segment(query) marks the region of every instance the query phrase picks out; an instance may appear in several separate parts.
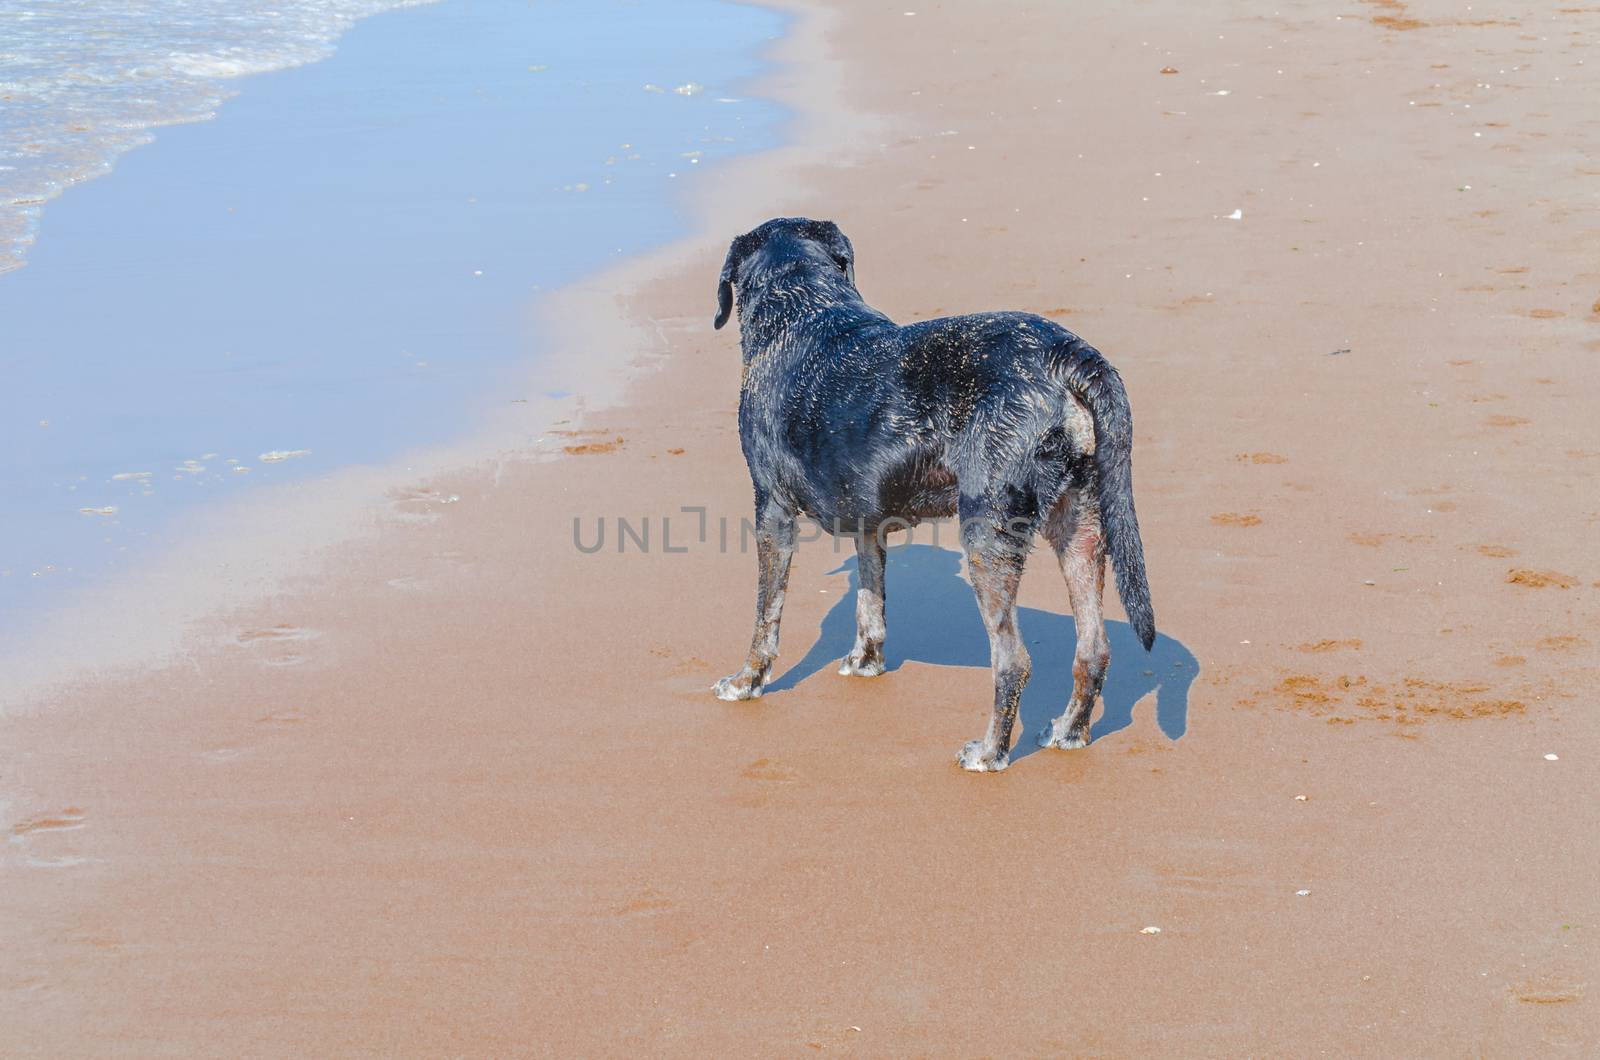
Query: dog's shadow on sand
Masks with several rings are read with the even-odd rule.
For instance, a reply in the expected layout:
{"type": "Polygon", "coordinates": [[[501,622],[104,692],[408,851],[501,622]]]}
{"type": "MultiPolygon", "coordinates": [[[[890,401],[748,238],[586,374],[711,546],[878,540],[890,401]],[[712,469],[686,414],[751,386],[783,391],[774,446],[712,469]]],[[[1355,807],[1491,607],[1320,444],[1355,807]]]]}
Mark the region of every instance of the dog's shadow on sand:
{"type": "MultiPolygon", "coordinates": [[[[909,545],[889,550],[886,580],[886,662],[890,674],[907,661],[989,668],[989,645],[970,584],[962,578],[960,554],[930,545],[909,545]]],[[[1160,635],[1146,654],[1128,623],[1107,621],[1112,660],[1102,691],[1102,707],[1090,730],[1094,742],[1130,726],[1135,705],[1154,692],[1156,724],[1169,739],[1179,740],[1187,730],[1189,689],[1198,672],[1198,661],[1179,641],[1160,635]]],[[[1071,693],[1075,627],[1071,616],[1026,607],[1018,608],[1019,628],[1032,658],[1032,675],[1020,703],[1021,733],[1014,739],[1013,762],[1038,750],[1034,737],[1064,710],[1071,693]]],[[[831,573],[849,572],[849,590],[822,620],[819,636],[805,656],[769,684],[767,693],[789,690],[820,671],[834,672],[853,644],[855,633],[856,560],[853,556],[831,573]]],[[[1052,577],[1065,600],[1067,589],[1047,551],[1030,563],[1031,577],[1052,577]]],[[[990,705],[986,697],[974,710],[990,705]]]]}

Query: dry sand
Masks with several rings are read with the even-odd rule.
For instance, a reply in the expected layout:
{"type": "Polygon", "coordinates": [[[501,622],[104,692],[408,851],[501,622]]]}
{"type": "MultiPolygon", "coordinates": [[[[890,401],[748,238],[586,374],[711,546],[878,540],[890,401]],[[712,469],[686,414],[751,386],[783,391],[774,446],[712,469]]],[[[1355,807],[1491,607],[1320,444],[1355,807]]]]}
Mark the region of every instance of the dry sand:
{"type": "MultiPolygon", "coordinates": [[[[46,1054],[551,1054],[1594,1055],[1600,1046],[1600,844],[1596,642],[1600,642],[1597,214],[1600,8],[1385,3],[1149,6],[1126,10],[901,3],[805,7],[772,86],[801,116],[797,146],[725,168],[701,211],[706,236],[557,302],[571,349],[622,342],[651,363],[621,403],[564,426],[570,458],[481,465],[398,490],[389,528],[325,554],[320,569],[269,599],[210,617],[176,665],[73,685],[0,721],[10,840],[0,854],[0,1050],[46,1054]],[[907,551],[889,575],[890,636],[911,658],[871,682],[820,672],[755,704],[719,703],[705,689],[743,657],[752,609],[754,558],[709,546],[662,552],[659,518],[691,504],[737,520],[749,501],[733,418],[739,369],[733,333],[710,331],[715,271],[729,235],[785,212],[835,218],[855,242],[866,296],[900,320],[997,307],[1044,311],[1098,344],[1123,371],[1136,412],[1136,491],[1167,666],[1191,652],[1201,669],[1187,693],[1118,641],[1112,685],[1164,684],[1085,751],[1028,754],[1001,776],[962,775],[952,755],[982,728],[990,675],[974,662],[953,559],[907,551]],[[572,521],[654,516],[652,552],[579,554],[572,521]]],[[[802,548],[790,592],[783,667],[807,655],[847,584],[824,540],[802,548]]],[[[1023,589],[1034,659],[1069,656],[1064,586],[1040,555],[1023,589]]],[[[1034,681],[1035,713],[1066,700],[1064,665],[1034,681]]]]}

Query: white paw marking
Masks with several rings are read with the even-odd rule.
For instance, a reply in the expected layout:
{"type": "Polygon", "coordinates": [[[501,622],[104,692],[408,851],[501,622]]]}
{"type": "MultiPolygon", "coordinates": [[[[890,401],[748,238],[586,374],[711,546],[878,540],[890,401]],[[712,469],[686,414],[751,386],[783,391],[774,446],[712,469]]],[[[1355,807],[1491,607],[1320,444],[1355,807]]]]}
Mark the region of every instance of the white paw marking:
{"type": "Polygon", "coordinates": [[[844,676],[872,677],[881,675],[886,671],[882,662],[872,662],[863,664],[857,663],[852,657],[847,657],[842,662],[837,673],[844,676]]]}
{"type": "Polygon", "coordinates": [[[760,698],[764,690],[764,684],[751,687],[745,687],[735,682],[737,677],[726,677],[719,680],[712,688],[713,693],[718,699],[731,702],[751,700],[760,698]]]}
{"type": "Polygon", "coordinates": [[[993,760],[988,760],[983,757],[983,741],[977,740],[967,743],[957,757],[957,762],[963,770],[971,772],[1002,772],[1009,766],[1009,754],[1003,754],[993,760]]]}
{"type": "Polygon", "coordinates": [[[1089,741],[1085,736],[1074,734],[1060,735],[1061,730],[1057,725],[1053,725],[1041,731],[1037,739],[1037,745],[1042,748],[1049,749],[1078,749],[1088,746],[1089,741]]]}

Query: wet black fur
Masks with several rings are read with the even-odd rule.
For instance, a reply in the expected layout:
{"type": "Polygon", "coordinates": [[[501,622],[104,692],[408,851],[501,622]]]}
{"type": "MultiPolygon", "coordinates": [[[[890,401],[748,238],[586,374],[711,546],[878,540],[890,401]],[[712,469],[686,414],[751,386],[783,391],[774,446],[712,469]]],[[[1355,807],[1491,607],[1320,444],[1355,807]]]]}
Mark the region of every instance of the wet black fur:
{"type": "Polygon", "coordinates": [[[1149,650],[1156,633],[1131,489],[1131,413],[1120,376],[1096,349],[1050,320],[1022,312],[983,313],[899,325],[865,303],[855,285],[853,247],[833,223],[780,217],[734,239],[719,278],[717,328],[726,324],[737,296],[744,374],[739,412],[740,438],[754,484],[758,520],[808,514],[834,533],[877,533],[923,519],[958,515],[963,526],[990,526],[1024,555],[1040,523],[1070,489],[1096,496],[1120,596],[1139,640],[1149,650]],[[1075,443],[1067,426],[1075,398],[1093,419],[1094,451],[1075,443]]]}

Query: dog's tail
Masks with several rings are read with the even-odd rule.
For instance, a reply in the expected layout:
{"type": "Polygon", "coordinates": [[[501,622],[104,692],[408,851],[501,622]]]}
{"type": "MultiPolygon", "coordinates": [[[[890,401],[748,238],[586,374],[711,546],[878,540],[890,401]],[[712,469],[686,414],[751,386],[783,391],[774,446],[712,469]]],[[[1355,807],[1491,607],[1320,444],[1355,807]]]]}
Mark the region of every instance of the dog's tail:
{"type": "Polygon", "coordinates": [[[1132,416],[1125,389],[1117,371],[1098,351],[1075,336],[1052,350],[1052,364],[1062,373],[1071,392],[1087,405],[1093,417],[1096,441],[1095,464],[1102,521],[1119,595],[1133,628],[1146,650],[1152,649],[1156,630],[1134,502],[1131,470],[1132,416]]]}

